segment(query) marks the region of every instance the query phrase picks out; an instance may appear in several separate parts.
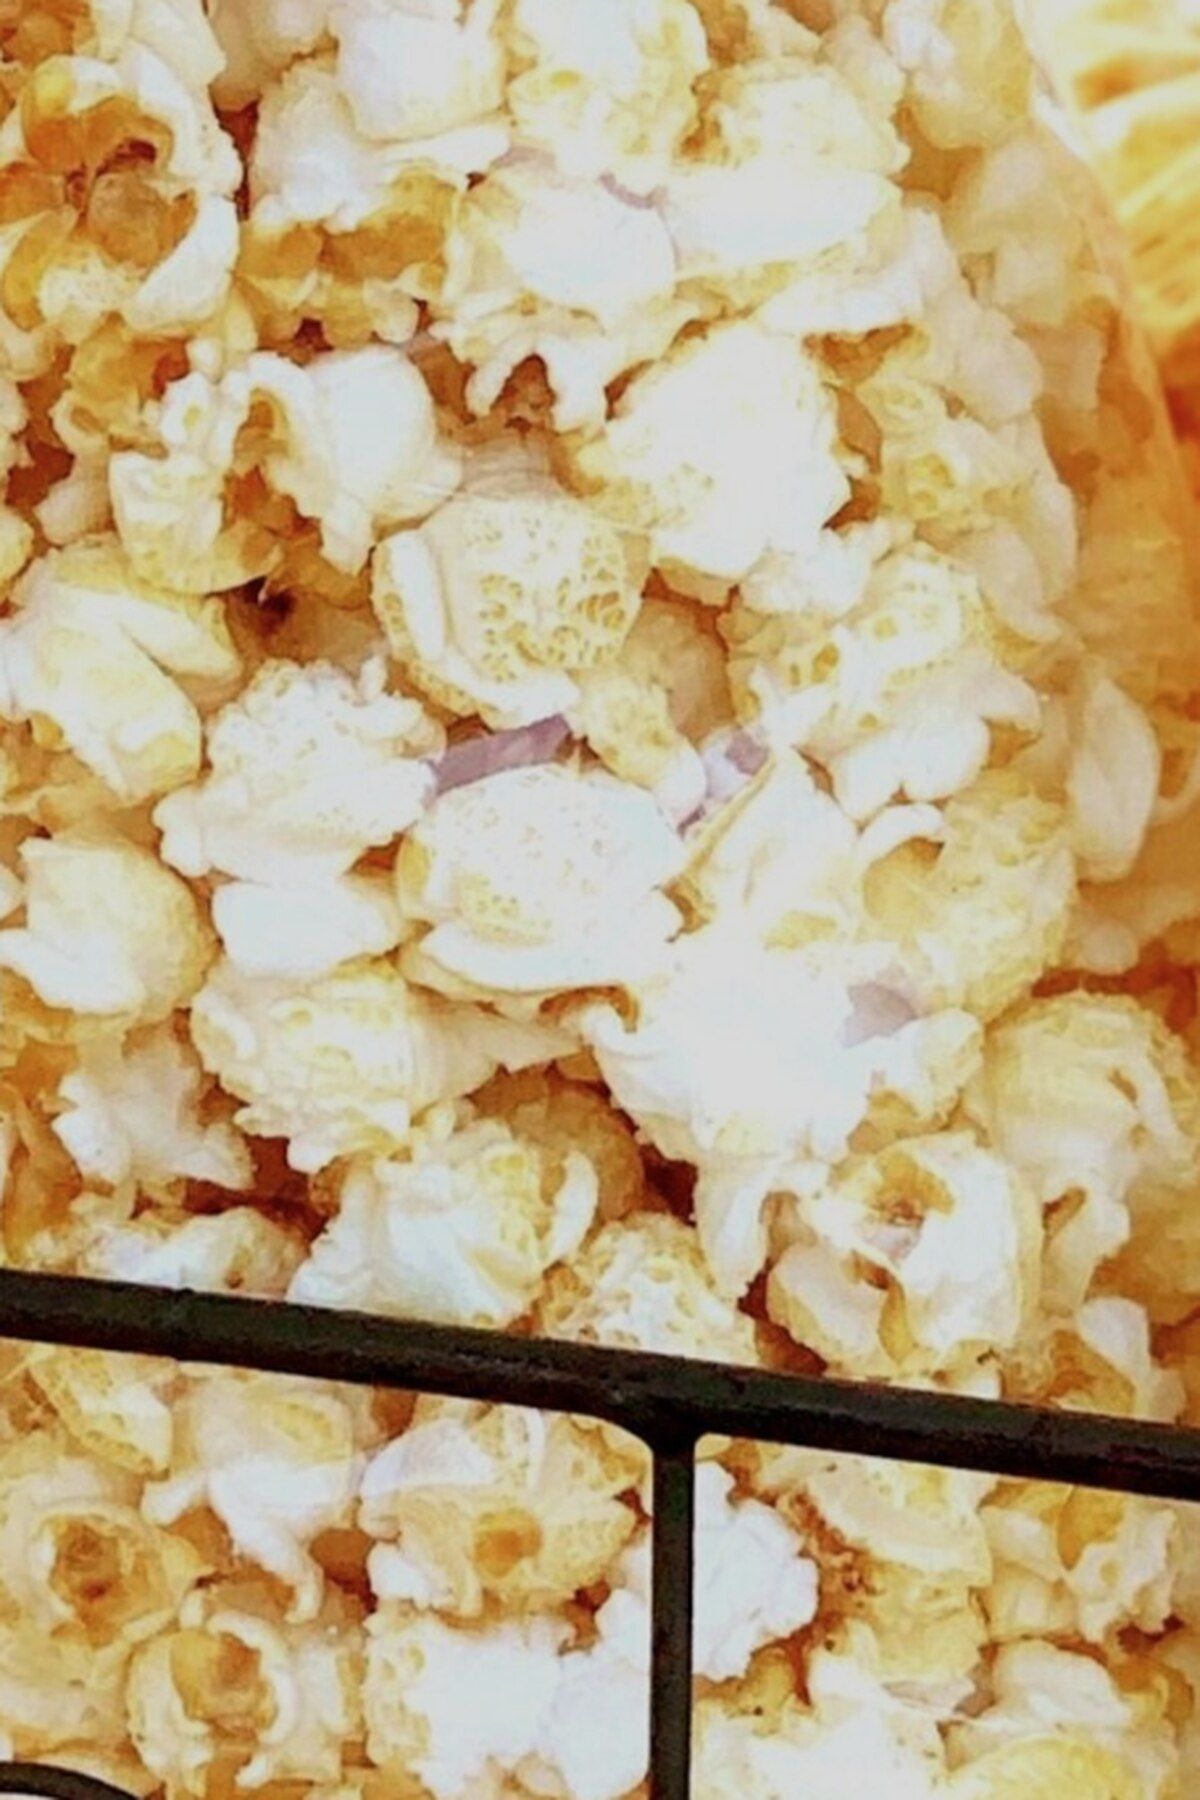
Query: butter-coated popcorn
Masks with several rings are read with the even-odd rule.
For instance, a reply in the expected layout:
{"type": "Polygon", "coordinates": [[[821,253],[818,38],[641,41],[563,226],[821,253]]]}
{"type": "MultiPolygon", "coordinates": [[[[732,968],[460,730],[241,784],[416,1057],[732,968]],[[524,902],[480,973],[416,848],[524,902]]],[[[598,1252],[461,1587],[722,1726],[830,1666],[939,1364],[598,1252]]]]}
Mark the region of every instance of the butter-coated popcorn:
{"type": "MultiPolygon", "coordinates": [[[[1200,727],[1195,521],[1140,331],[1013,0],[0,0],[0,1260],[11,1267],[371,1311],[378,1315],[1169,1422],[1196,1414],[1200,727]]],[[[40,1344],[0,1355],[0,1755],[56,1761],[165,1799],[639,1800],[649,1775],[652,1481],[644,1444],[586,1418],[40,1344]]],[[[695,1792],[723,1800],[1181,1800],[1200,1779],[1200,1564],[1191,1510],[1153,1500],[708,1437],[697,1462],[695,1792]]]]}
{"type": "Polygon", "coordinates": [[[339,1211],[292,1282],[292,1299],[459,1324],[490,1326],[508,1325],[528,1309],[548,1269],[576,1253],[594,1217],[598,1196],[598,1177],[584,1153],[569,1149],[556,1171],[553,1159],[494,1119],[466,1123],[456,1130],[450,1117],[417,1130],[407,1160],[356,1161],[348,1169],[339,1193],[339,1211]]]}
{"type": "Polygon", "coordinates": [[[489,1600],[526,1612],[560,1604],[600,1579],[637,1528],[637,1514],[624,1495],[640,1481],[643,1460],[637,1444],[563,1417],[547,1417],[522,1409],[457,1402],[420,1401],[410,1430],[374,1455],[361,1480],[360,1523],[378,1542],[367,1563],[374,1588],[383,1600],[402,1600],[460,1618],[478,1617],[489,1600]]]}
{"type": "Polygon", "coordinates": [[[255,477],[318,530],[321,550],[334,569],[350,575],[360,571],[381,528],[430,513],[457,486],[459,463],[452,449],[439,443],[429,393],[413,365],[392,346],[373,344],[352,350],[330,351],[302,367],[273,352],[260,351],[215,381],[198,369],[171,384],[162,401],[156,442],[149,451],[127,450],[112,457],[110,483],[116,525],[135,568],[150,581],[174,581],[189,592],[228,589],[272,570],[283,553],[277,534],[250,513],[238,513],[238,485],[255,477]]]}
{"type": "Polygon", "coordinates": [[[212,1765],[233,1755],[235,1791],[252,1791],[276,1780],[335,1781],[342,1771],[343,1741],[359,1727],[359,1650],[353,1622],[332,1609],[329,1617],[306,1623],[284,1623],[264,1608],[239,1606],[236,1592],[225,1601],[219,1590],[211,1602],[197,1596],[183,1608],[177,1629],[153,1640],[134,1656],[126,1691],[130,1733],[145,1765],[175,1793],[202,1794],[212,1765]]]}

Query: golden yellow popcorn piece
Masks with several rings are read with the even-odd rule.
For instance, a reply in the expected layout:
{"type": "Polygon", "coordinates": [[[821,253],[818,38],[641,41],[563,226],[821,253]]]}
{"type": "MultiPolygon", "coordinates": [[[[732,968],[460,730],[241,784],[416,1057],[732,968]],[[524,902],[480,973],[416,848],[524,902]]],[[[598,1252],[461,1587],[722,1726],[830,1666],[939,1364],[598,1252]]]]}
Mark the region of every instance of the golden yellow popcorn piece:
{"type": "Polygon", "coordinates": [[[106,1352],[60,1348],[39,1348],[30,1354],[29,1376],[76,1441],[101,1460],[140,1475],[163,1475],[170,1464],[173,1441],[170,1396],[176,1381],[172,1367],[146,1358],[110,1355],[106,1352]]]}
{"type": "Polygon", "coordinates": [[[521,1139],[538,1146],[544,1166],[553,1178],[565,1171],[573,1154],[584,1156],[595,1173],[598,1189],[597,1216],[604,1222],[623,1217],[640,1205],[645,1195],[646,1177],[636,1139],[630,1126],[600,1092],[545,1071],[535,1070],[517,1076],[499,1076],[473,1096],[473,1103],[484,1116],[497,1118],[521,1139]]]}
{"type": "Polygon", "coordinates": [[[135,1655],[129,1674],[127,1701],[130,1734],[146,1767],[175,1791],[201,1796],[214,1764],[232,1765],[238,1790],[251,1790],[274,1781],[335,1782],[342,1772],[344,1740],[359,1728],[360,1645],[356,1624],[348,1609],[331,1604],[321,1618],[301,1625],[280,1621],[266,1606],[242,1603],[236,1591],[225,1597],[218,1588],[212,1600],[197,1596],[184,1608],[177,1628],[154,1639],[135,1655]]]}
{"type": "Polygon", "coordinates": [[[532,1613],[559,1604],[600,1579],[636,1528],[637,1513],[623,1497],[641,1481],[644,1457],[635,1442],[573,1421],[508,1407],[487,1407],[471,1403],[420,1401],[411,1428],[372,1458],[362,1478],[359,1523],[380,1543],[368,1559],[372,1583],[381,1600],[408,1600],[461,1618],[478,1617],[488,1599],[532,1613]]]}
{"type": "Polygon", "coordinates": [[[1056,961],[1063,948],[1075,886],[1073,861],[1066,842],[1061,811],[1010,771],[989,771],[969,790],[946,805],[942,841],[906,844],[872,869],[866,883],[868,911],[878,927],[903,948],[907,976],[931,1003],[965,1005],[986,1020],[1014,1002],[1056,961]]]}

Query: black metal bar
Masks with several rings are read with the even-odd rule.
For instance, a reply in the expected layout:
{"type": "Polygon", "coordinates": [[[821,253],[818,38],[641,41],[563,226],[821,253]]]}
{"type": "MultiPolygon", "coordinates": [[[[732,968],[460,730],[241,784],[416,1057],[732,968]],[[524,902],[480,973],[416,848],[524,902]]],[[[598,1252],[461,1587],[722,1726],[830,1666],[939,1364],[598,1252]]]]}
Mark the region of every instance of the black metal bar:
{"type": "Polygon", "coordinates": [[[694,1586],[694,1445],[689,1442],[655,1452],[653,1468],[650,1800],[688,1800],[690,1784],[692,1693],[692,1629],[694,1586]]]}
{"type": "Polygon", "coordinates": [[[216,1295],[153,1290],[140,1285],[0,1270],[0,1336],[300,1374],[357,1384],[387,1386],[593,1416],[624,1427],[656,1449],[708,1433],[1183,1500],[1200,1500],[1200,1431],[930,1392],[815,1379],[638,1352],[383,1319],[375,1316],[216,1295]]]}
{"type": "Polygon", "coordinates": [[[131,1796],[124,1790],[98,1778],[73,1770],[53,1765],[21,1761],[0,1762],[0,1793],[40,1796],[45,1800],[131,1800],[131,1796]]]}

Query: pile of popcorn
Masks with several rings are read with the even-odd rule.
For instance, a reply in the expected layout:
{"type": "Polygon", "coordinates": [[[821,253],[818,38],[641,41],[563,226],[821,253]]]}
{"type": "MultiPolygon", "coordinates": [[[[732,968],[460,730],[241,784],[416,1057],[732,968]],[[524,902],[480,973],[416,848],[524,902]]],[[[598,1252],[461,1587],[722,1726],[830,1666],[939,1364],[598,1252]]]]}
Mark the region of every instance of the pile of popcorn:
{"type": "MultiPolygon", "coordinates": [[[[247,1294],[1200,1424],[1200,620],[1190,504],[1101,218],[1005,0],[210,0],[0,0],[0,1247],[9,1265],[247,1294]]],[[[0,1752],[65,1762],[167,1800],[620,1800],[646,1791],[649,1498],[645,1450],[595,1421],[75,1351],[9,1346],[0,1356],[0,1752]]],[[[1179,1800],[1200,1790],[1200,1531],[1171,1504],[710,1440],[698,1464],[696,1800],[1179,1800]]]]}

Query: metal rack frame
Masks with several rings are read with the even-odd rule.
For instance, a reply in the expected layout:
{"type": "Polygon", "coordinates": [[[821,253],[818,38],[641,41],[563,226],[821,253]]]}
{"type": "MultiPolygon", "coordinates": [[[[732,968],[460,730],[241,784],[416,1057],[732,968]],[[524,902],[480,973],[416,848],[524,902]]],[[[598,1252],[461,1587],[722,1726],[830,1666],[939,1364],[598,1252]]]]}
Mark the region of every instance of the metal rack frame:
{"type": "MultiPolygon", "coordinates": [[[[1186,1501],[1200,1501],[1200,1431],[921,1391],[771,1373],[759,1369],[478,1330],[403,1322],[370,1315],[228,1296],[148,1289],[142,1285],[0,1270],[0,1337],[148,1355],[586,1415],[619,1426],[644,1441],[653,1456],[651,1736],[651,1800],[688,1800],[691,1750],[694,1452],[700,1437],[711,1434],[1186,1501]]],[[[53,1764],[0,1763],[0,1793],[27,1793],[53,1800],[131,1800],[123,1789],[53,1764]]]]}

